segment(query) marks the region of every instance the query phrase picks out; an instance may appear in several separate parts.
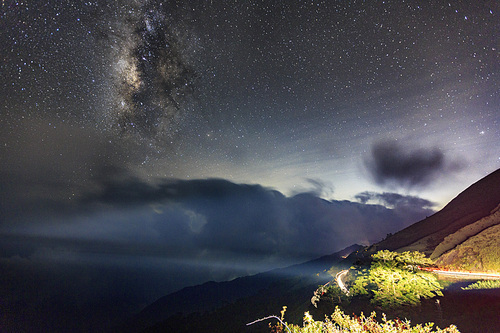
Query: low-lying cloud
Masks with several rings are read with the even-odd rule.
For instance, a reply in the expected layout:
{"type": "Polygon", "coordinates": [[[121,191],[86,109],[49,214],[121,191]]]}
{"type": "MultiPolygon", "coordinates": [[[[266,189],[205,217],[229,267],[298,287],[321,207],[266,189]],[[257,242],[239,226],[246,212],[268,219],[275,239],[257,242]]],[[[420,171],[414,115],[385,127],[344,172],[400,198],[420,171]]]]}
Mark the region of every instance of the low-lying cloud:
{"type": "Polygon", "coordinates": [[[51,184],[55,176],[34,174],[34,178],[18,182],[19,177],[2,178],[11,185],[0,189],[1,196],[6,198],[13,192],[19,199],[17,205],[0,205],[0,271],[11,273],[0,276],[0,284],[9,286],[9,290],[0,291],[0,296],[15,313],[31,313],[39,316],[42,308],[45,316],[57,323],[65,318],[72,318],[68,325],[85,325],[109,317],[132,312],[166,294],[182,287],[211,280],[224,280],[304,261],[335,252],[354,243],[368,244],[374,242],[419,220],[432,213],[432,203],[422,199],[389,193],[380,194],[369,192],[360,193],[355,201],[326,200],[319,197],[323,185],[315,181],[319,192],[310,191],[286,197],[281,192],[258,185],[238,184],[222,179],[182,180],[160,179],[153,183],[144,181],[123,169],[112,165],[104,165],[88,178],[88,182],[71,201],[65,196],[51,196],[60,192],[59,187],[51,193],[42,191],[24,198],[23,191],[33,185],[51,184]],[[76,317],[82,309],[99,309],[79,321],[76,317]],[[39,202],[25,210],[21,208],[32,202],[39,202]],[[35,304],[26,310],[25,304],[35,304]]]}
{"type": "Polygon", "coordinates": [[[356,195],[355,199],[364,204],[368,204],[369,203],[382,205],[391,208],[393,212],[401,218],[418,221],[424,216],[428,216],[432,215],[437,204],[425,199],[419,197],[407,195],[403,195],[396,193],[391,193],[387,192],[381,193],[365,191],[356,195]]]}
{"type": "MultiPolygon", "coordinates": [[[[124,210],[128,211],[125,217],[118,218],[129,222],[122,222],[124,226],[130,225],[131,221],[139,219],[145,221],[140,229],[152,231],[159,237],[168,237],[174,233],[180,244],[189,244],[201,253],[224,253],[280,257],[308,258],[334,252],[354,243],[369,243],[377,241],[390,232],[398,230],[416,221],[431,211],[432,203],[418,198],[386,193],[378,195],[379,203],[370,205],[360,202],[325,200],[312,193],[303,193],[288,197],[277,191],[257,185],[237,184],[221,179],[189,180],[165,180],[156,184],[150,184],[134,179],[124,181],[107,183],[100,192],[88,196],[82,201],[87,205],[94,207],[106,206],[118,212],[124,210]],[[413,214],[409,217],[400,216],[392,207],[400,208],[404,206],[420,209],[421,214],[413,214]]],[[[139,229],[132,232],[136,237],[142,233],[139,229]]],[[[175,239],[168,238],[168,243],[176,243],[175,239]]],[[[371,193],[372,199],[376,195],[371,193]]]]}
{"type": "MultiPolygon", "coordinates": [[[[4,236],[30,238],[29,242],[19,242],[18,252],[11,242],[7,252],[28,257],[37,251],[37,244],[42,248],[52,245],[71,254],[76,258],[83,253],[103,253],[122,256],[135,256],[171,258],[193,261],[246,261],[258,262],[268,268],[293,261],[300,261],[335,252],[354,243],[368,244],[380,240],[388,233],[397,231],[432,213],[433,204],[426,200],[392,193],[379,194],[370,192],[360,193],[357,197],[358,202],[325,200],[312,193],[300,193],[288,198],[280,192],[257,185],[237,184],[221,179],[189,180],[162,180],[154,184],[148,183],[133,177],[122,176],[100,182],[98,191],[90,192],[79,200],[65,216],[57,215],[47,222],[34,220],[4,229],[4,236]]],[[[255,273],[252,268],[246,273],[255,273]]]]}

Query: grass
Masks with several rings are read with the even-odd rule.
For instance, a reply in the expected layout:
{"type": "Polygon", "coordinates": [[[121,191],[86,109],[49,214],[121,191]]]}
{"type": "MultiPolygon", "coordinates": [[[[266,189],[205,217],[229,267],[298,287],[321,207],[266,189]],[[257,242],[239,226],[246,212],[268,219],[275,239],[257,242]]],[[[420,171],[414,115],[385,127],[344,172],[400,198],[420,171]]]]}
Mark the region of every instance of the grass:
{"type": "Polygon", "coordinates": [[[450,250],[454,248],[458,245],[464,242],[468,239],[476,235],[493,226],[500,224],[500,210],[497,210],[492,214],[486,217],[485,217],[474,223],[466,226],[462,228],[454,233],[445,237],[443,241],[436,247],[431,255],[431,259],[435,259],[450,250]]]}
{"type": "Polygon", "coordinates": [[[457,270],[496,272],[500,272],[500,225],[495,225],[470,238],[452,250],[442,255],[436,262],[438,265],[457,270]]]}

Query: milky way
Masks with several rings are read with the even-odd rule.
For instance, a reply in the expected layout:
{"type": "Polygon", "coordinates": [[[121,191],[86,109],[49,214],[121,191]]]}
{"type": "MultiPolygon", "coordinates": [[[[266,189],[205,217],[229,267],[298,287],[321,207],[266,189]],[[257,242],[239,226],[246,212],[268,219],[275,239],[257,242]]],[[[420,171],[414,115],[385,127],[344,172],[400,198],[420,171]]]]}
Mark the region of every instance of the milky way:
{"type": "Polygon", "coordinates": [[[115,19],[111,20],[106,41],[110,49],[109,56],[113,89],[111,93],[111,106],[107,111],[107,117],[110,126],[126,134],[139,134],[152,139],[172,134],[176,129],[179,117],[182,116],[183,103],[190,94],[194,88],[196,76],[195,70],[187,61],[184,50],[185,34],[175,30],[171,17],[173,5],[168,3],[155,1],[148,1],[138,5],[131,4],[122,7],[120,11],[114,15],[115,19]]]}

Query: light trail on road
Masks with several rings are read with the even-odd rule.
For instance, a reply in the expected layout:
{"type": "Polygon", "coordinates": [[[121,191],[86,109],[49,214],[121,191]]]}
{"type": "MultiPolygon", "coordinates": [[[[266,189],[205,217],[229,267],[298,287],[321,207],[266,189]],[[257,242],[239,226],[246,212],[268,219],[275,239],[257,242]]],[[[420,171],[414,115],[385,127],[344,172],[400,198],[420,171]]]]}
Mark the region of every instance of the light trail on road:
{"type": "Polygon", "coordinates": [[[423,268],[419,269],[423,270],[441,275],[454,276],[475,279],[500,279],[500,274],[486,273],[476,272],[471,272],[451,271],[447,271],[435,269],[423,268]]]}
{"type": "Polygon", "coordinates": [[[342,270],[336,274],[336,281],[341,290],[347,295],[349,294],[349,292],[347,288],[345,286],[342,280],[342,277],[346,275],[348,272],[348,270],[342,270]]]}

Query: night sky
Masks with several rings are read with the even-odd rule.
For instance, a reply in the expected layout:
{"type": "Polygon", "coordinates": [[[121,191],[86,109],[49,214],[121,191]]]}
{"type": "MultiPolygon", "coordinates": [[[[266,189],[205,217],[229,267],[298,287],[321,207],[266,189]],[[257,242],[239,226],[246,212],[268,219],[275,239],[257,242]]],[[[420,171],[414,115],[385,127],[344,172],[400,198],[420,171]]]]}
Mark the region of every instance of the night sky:
{"type": "MultiPolygon", "coordinates": [[[[0,264],[9,274],[2,276],[2,305],[16,310],[25,302],[57,304],[70,298],[90,307],[98,294],[108,312],[99,314],[109,319],[136,310],[163,295],[190,284],[232,278],[328,254],[355,243],[370,244],[433,213],[474,182],[500,167],[499,4],[495,1],[189,1],[6,1],[0,3],[0,126],[0,264]]],[[[74,310],[65,308],[73,323],[84,317],[76,304],[74,310]]],[[[11,321],[21,320],[13,313],[11,321]]]]}

